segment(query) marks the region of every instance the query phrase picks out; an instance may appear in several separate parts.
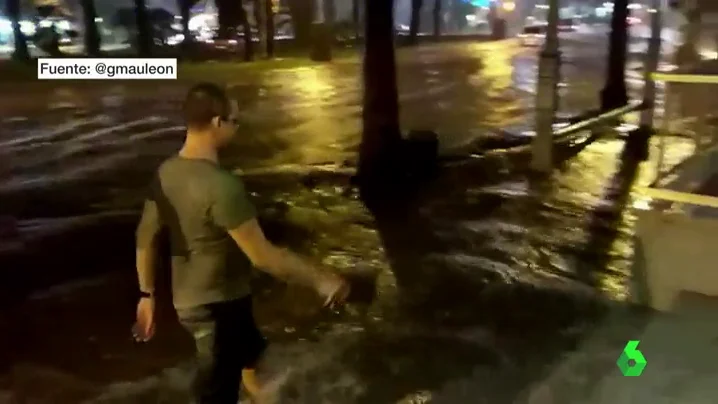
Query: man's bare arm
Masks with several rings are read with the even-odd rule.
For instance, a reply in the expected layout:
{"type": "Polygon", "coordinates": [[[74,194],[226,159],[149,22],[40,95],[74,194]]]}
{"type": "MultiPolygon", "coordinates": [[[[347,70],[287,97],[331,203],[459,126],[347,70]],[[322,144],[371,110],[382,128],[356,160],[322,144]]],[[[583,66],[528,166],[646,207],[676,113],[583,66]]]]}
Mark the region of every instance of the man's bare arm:
{"type": "Polygon", "coordinates": [[[234,229],[229,230],[229,234],[257,268],[285,281],[303,284],[315,288],[323,296],[331,296],[342,283],[342,279],[335,274],[326,271],[322,271],[305,259],[287,250],[276,246],[267,240],[259,224],[256,219],[251,219],[234,229]]]}
{"type": "Polygon", "coordinates": [[[156,270],[155,266],[156,250],[156,240],[161,228],[161,224],[156,204],[152,201],[146,201],[143,210],[142,216],[136,231],[136,267],[140,291],[147,293],[153,294],[155,287],[155,278],[156,270]]]}

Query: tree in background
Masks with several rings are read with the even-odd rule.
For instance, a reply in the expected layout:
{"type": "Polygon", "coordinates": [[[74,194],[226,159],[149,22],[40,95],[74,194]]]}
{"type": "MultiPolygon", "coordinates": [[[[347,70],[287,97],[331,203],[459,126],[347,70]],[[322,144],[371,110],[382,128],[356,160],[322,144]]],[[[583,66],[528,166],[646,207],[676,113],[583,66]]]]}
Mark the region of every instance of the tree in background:
{"type": "Polygon", "coordinates": [[[331,32],[336,21],[336,5],[335,0],[322,0],[324,10],[324,18],[325,22],[329,27],[331,32]]]}
{"type": "Polygon", "coordinates": [[[276,30],[275,29],[275,8],[278,8],[279,4],[278,0],[254,0],[254,11],[260,42],[260,48],[266,58],[270,58],[274,57],[275,39],[276,30]]]}
{"type": "Polygon", "coordinates": [[[334,0],[318,0],[320,8],[317,17],[312,25],[312,41],[311,45],[310,58],[315,61],[327,62],[332,60],[332,49],[336,39],[337,31],[335,26],[336,14],[336,10],[334,0]]]}
{"type": "Polygon", "coordinates": [[[21,19],[20,0],[6,0],[6,10],[12,25],[14,44],[14,51],[12,56],[14,60],[23,61],[29,60],[30,57],[28,49],[26,37],[22,32],[20,24],[21,19]]]}
{"type": "Polygon", "coordinates": [[[360,0],[352,0],[352,23],[354,31],[355,38],[359,38],[360,36],[361,24],[360,19],[361,17],[360,0]]]}
{"type": "Polygon", "coordinates": [[[94,0],[81,0],[81,5],[83,13],[83,17],[85,32],[84,38],[85,52],[90,56],[96,57],[100,55],[101,42],[99,32],[97,26],[97,14],[94,2],[94,0]]]}
{"type": "Polygon", "coordinates": [[[237,28],[241,25],[243,29],[243,39],[244,57],[245,61],[249,61],[253,60],[254,53],[252,39],[252,30],[249,22],[247,13],[241,1],[235,0],[217,0],[216,3],[218,15],[218,21],[219,29],[217,35],[219,39],[228,40],[237,38],[237,28]]]}
{"type": "Polygon", "coordinates": [[[266,58],[272,58],[274,54],[275,26],[274,22],[275,14],[275,7],[278,7],[278,0],[254,0],[254,11],[260,43],[260,49],[266,58]]]}
{"type": "Polygon", "coordinates": [[[263,53],[266,57],[266,52],[268,40],[270,34],[267,29],[267,21],[268,17],[266,4],[270,0],[253,0],[253,9],[259,41],[259,45],[260,53],[263,53]]]}
{"type": "Polygon", "coordinates": [[[275,50],[275,36],[276,32],[274,19],[275,17],[275,11],[278,7],[278,0],[264,0],[265,14],[265,23],[267,36],[266,43],[266,56],[273,59],[275,50]]]}
{"type": "Polygon", "coordinates": [[[434,0],[433,17],[433,34],[435,39],[440,37],[442,28],[442,0],[434,0]]]}
{"type": "Polygon", "coordinates": [[[253,35],[250,23],[249,22],[248,15],[244,6],[240,0],[238,9],[240,22],[243,29],[244,61],[252,61],[254,57],[253,39],[253,35]]]}
{"type": "MultiPolygon", "coordinates": [[[[53,57],[62,57],[63,53],[60,49],[60,35],[54,22],[49,27],[39,26],[33,38],[33,42],[35,46],[53,57]]],[[[46,1],[35,3],[38,16],[44,19],[68,14],[67,10],[63,9],[57,1],[46,1]]]]}
{"type": "Polygon", "coordinates": [[[145,2],[144,0],[133,0],[137,31],[136,39],[137,43],[136,44],[139,55],[143,57],[151,56],[153,45],[153,37],[150,25],[150,21],[145,2]]]}
{"type": "Polygon", "coordinates": [[[417,43],[417,38],[421,23],[421,13],[423,6],[423,0],[412,0],[412,4],[410,24],[409,37],[409,44],[413,45],[417,43]]]}
{"type": "Polygon", "coordinates": [[[680,28],[682,36],[682,42],[673,55],[675,65],[683,68],[693,66],[702,59],[696,45],[700,42],[702,26],[702,20],[700,3],[685,5],[681,3],[677,8],[680,13],[683,14],[685,23],[680,28]]]}
{"type": "Polygon", "coordinates": [[[312,25],[315,15],[316,6],[317,6],[316,0],[289,0],[288,3],[294,29],[295,42],[300,46],[306,48],[310,46],[312,39],[312,25]]]}
{"type": "Polygon", "coordinates": [[[182,32],[183,38],[182,47],[183,53],[186,53],[191,47],[193,41],[189,26],[190,17],[190,13],[191,7],[197,2],[193,0],[178,0],[178,5],[182,21],[182,32]]]}

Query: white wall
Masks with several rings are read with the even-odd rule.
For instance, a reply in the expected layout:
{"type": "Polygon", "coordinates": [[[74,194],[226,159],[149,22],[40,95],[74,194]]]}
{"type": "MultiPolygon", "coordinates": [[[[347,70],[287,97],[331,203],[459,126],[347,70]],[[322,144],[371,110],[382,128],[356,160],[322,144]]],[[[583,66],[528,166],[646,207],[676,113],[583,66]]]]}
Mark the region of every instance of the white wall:
{"type": "Polygon", "coordinates": [[[711,296],[718,296],[718,231],[718,220],[711,218],[693,216],[680,213],[667,213],[656,211],[639,211],[638,216],[638,225],[636,240],[636,255],[634,259],[634,296],[638,302],[662,311],[673,311],[682,292],[693,292],[711,296]]]}

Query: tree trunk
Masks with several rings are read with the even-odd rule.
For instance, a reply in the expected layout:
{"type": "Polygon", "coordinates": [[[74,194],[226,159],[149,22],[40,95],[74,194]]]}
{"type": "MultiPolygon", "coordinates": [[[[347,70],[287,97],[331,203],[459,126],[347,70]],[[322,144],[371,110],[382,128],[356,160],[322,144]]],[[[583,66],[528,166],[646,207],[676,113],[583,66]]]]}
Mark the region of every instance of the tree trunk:
{"type": "Polygon", "coordinates": [[[394,42],[393,0],[367,1],[365,5],[365,53],[363,71],[364,91],[362,120],[363,128],[359,159],[359,178],[362,186],[365,190],[375,185],[380,179],[387,180],[395,177],[400,167],[399,154],[402,139],[399,124],[399,111],[394,42]]]}
{"type": "Polygon", "coordinates": [[[268,57],[267,47],[268,45],[268,32],[267,28],[268,10],[267,3],[270,3],[270,0],[254,0],[253,7],[254,15],[257,26],[257,28],[259,39],[259,46],[260,54],[262,54],[266,57],[268,57]]]}
{"type": "Polygon", "coordinates": [[[178,4],[182,21],[182,33],[183,37],[182,46],[182,52],[186,54],[190,50],[193,40],[192,35],[189,28],[190,12],[193,1],[191,0],[179,0],[178,4]]]}
{"type": "Polygon", "coordinates": [[[323,62],[331,61],[332,57],[333,34],[331,30],[330,20],[332,12],[331,0],[318,0],[318,6],[316,10],[316,15],[312,27],[312,34],[310,55],[310,59],[314,61],[323,62]]]}
{"type": "Polygon", "coordinates": [[[266,49],[266,53],[268,58],[273,58],[275,51],[275,36],[274,11],[273,0],[265,0],[264,4],[265,8],[265,13],[266,19],[265,24],[266,26],[265,31],[267,36],[266,49]]]}
{"type": "Polygon", "coordinates": [[[217,35],[218,39],[228,40],[236,38],[236,29],[241,22],[241,2],[230,0],[216,0],[218,19],[218,28],[217,35]]]}
{"type": "Polygon", "coordinates": [[[360,0],[352,0],[352,22],[354,29],[355,37],[357,40],[360,36],[361,25],[360,22],[360,0]]]}
{"type": "Polygon", "coordinates": [[[243,30],[243,46],[244,50],[243,55],[245,61],[252,61],[254,54],[252,39],[252,31],[249,23],[248,14],[241,0],[217,0],[216,3],[218,11],[218,19],[219,27],[217,36],[222,40],[237,39],[236,30],[240,24],[243,30]]]}
{"type": "Polygon", "coordinates": [[[253,40],[251,26],[248,18],[248,14],[242,3],[240,1],[239,8],[240,14],[239,12],[240,23],[243,28],[244,50],[244,60],[248,62],[253,60],[254,56],[253,40]]]}
{"type": "Polygon", "coordinates": [[[289,5],[294,31],[295,41],[298,46],[306,48],[310,46],[312,35],[312,27],[316,6],[316,0],[290,0],[289,5]]]}
{"type": "Polygon", "coordinates": [[[336,21],[336,7],[335,0],[323,0],[324,11],[325,23],[327,24],[329,29],[333,32],[333,28],[336,21]]]}
{"type": "Polygon", "coordinates": [[[101,41],[96,22],[97,16],[94,0],[82,0],[81,4],[83,11],[83,15],[85,32],[84,41],[86,54],[97,58],[100,54],[101,41]]]}
{"type": "Polygon", "coordinates": [[[674,64],[681,68],[689,68],[700,61],[701,57],[696,46],[700,39],[701,35],[701,16],[700,9],[697,7],[681,10],[685,18],[685,23],[681,28],[682,39],[680,45],[674,55],[674,64]]]}
{"type": "Polygon", "coordinates": [[[615,0],[614,3],[611,28],[609,50],[609,58],[606,78],[606,84],[601,94],[602,108],[604,111],[618,108],[626,104],[628,101],[627,89],[625,81],[625,73],[627,54],[628,28],[627,20],[629,16],[628,0],[615,0]]]}
{"type": "Polygon", "coordinates": [[[322,0],[324,9],[323,11],[324,17],[324,27],[323,34],[324,38],[322,40],[326,41],[326,45],[329,49],[329,53],[331,54],[331,51],[335,44],[336,40],[335,26],[336,20],[336,5],[335,0],[322,0]]]}
{"type": "Polygon", "coordinates": [[[434,0],[433,17],[433,35],[437,40],[441,36],[442,22],[441,13],[442,15],[442,0],[434,0]]]}
{"type": "MultiPolygon", "coordinates": [[[[35,46],[47,53],[52,57],[62,57],[63,55],[60,49],[60,37],[57,28],[57,24],[53,22],[49,27],[38,27],[34,36],[33,41],[35,46]]],[[[43,18],[48,18],[52,16],[56,13],[58,6],[57,4],[50,3],[46,4],[42,4],[36,7],[38,15],[43,18]]]]}
{"type": "Polygon", "coordinates": [[[22,33],[20,25],[21,16],[20,5],[20,0],[7,0],[6,7],[8,16],[11,21],[14,41],[14,51],[12,57],[15,60],[22,61],[26,61],[30,59],[26,38],[24,34],[22,33]]]}
{"type": "Polygon", "coordinates": [[[153,45],[153,36],[151,32],[149,17],[144,0],[134,0],[137,29],[137,46],[139,55],[143,57],[147,57],[151,56],[153,45]]]}
{"type": "Polygon", "coordinates": [[[423,0],[412,0],[412,5],[410,25],[409,40],[409,44],[417,44],[417,36],[420,28],[421,18],[421,12],[423,5],[423,0]]]}

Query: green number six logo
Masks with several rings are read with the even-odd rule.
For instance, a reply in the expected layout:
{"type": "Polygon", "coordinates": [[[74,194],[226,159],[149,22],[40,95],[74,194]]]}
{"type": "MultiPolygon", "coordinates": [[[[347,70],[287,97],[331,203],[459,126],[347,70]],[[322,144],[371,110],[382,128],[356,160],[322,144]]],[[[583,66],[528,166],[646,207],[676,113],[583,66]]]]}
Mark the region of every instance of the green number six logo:
{"type": "Polygon", "coordinates": [[[622,353],[617,361],[617,365],[624,376],[640,376],[643,372],[646,366],[647,362],[641,351],[637,349],[638,345],[640,341],[636,340],[631,340],[626,345],[622,353]],[[633,364],[629,362],[633,360],[633,364]]]}

